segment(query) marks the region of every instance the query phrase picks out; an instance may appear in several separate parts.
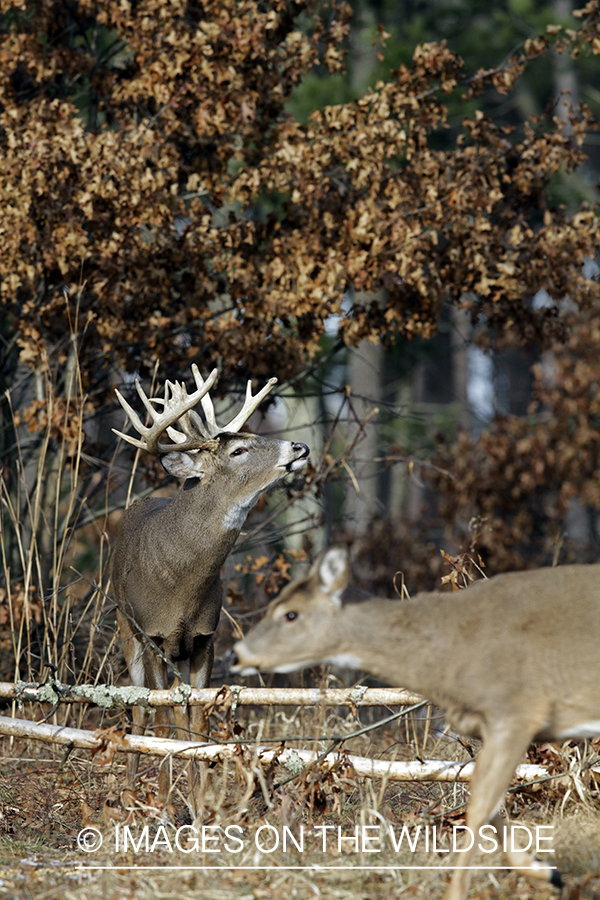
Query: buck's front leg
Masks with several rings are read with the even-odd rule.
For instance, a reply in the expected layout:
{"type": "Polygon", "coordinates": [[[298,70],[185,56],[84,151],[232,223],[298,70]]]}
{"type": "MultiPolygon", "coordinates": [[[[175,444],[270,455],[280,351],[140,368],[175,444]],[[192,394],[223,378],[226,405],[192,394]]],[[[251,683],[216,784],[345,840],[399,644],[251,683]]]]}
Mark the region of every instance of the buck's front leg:
{"type": "MultiPolygon", "coordinates": [[[[154,651],[151,647],[147,647],[144,656],[146,686],[152,690],[164,690],[168,687],[167,668],[165,663],[154,651]]],[[[158,804],[165,812],[169,816],[168,806],[170,799],[172,781],[171,776],[171,761],[168,757],[160,762],[158,777],[158,804]]],[[[154,736],[167,738],[171,735],[172,719],[171,710],[167,707],[160,706],[155,709],[153,732],[154,736]]]]}
{"type": "MultiPolygon", "coordinates": [[[[209,687],[214,658],[214,634],[196,636],[190,663],[190,682],[192,687],[201,688],[209,687]]],[[[208,769],[208,765],[205,761],[191,760],[188,769],[190,804],[194,818],[200,817],[203,809],[203,796],[208,769]]],[[[190,740],[207,743],[210,739],[209,726],[209,718],[203,706],[193,706],[189,708],[190,732],[190,740]]]]}
{"type": "MultiPolygon", "coordinates": [[[[117,609],[117,620],[125,659],[132,683],[136,686],[141,687],[147,686],[147,682],[144,661],[146,649],[143,643],[134,634],[129,619],[117,609]]],[[[133,735],[143,735],[147,727],[149,719],[149,712],[146,708],[139,706],[133,706],[132,711],[133,722],[131,731],[133,735]]],[[[138,770],[140,753],[127,754],[127,774],[126,783],[128,787],[134,788],[138,770]]]]}

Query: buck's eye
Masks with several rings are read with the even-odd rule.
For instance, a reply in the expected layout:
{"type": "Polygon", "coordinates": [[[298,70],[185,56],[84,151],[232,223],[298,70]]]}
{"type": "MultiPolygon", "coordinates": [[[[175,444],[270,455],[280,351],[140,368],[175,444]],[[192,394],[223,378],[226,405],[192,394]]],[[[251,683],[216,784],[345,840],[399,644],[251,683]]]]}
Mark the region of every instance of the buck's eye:
{"type": "Polygon", "coordinates": [[[247,452],[247,449],[244,447],[238,447],[230,454],[232,457],[239,456],[247,452]]]}
{"type": "Polygon", "coordinates": [[[286,613],[284,617],[286,621],[293,621],[298,618],[298,612],[291,610],[286,613]]]}

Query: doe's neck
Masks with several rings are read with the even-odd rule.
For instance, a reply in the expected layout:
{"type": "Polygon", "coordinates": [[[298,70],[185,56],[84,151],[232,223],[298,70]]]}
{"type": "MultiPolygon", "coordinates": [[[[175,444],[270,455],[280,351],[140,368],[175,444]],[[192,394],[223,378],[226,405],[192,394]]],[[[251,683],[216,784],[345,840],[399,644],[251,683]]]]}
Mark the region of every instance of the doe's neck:
{"type": "Polygon", "coordinates": [[[384,681],[420,692],[428,688],[432,667],[439,663],[440,646],[439,631],[428,610],[419,608],[419,601],[389,600],[373,598],[364,602],[344,605],[339,617],[338,648],[335,659],[336,664],[345,665],[367,671],[384,681]]]}

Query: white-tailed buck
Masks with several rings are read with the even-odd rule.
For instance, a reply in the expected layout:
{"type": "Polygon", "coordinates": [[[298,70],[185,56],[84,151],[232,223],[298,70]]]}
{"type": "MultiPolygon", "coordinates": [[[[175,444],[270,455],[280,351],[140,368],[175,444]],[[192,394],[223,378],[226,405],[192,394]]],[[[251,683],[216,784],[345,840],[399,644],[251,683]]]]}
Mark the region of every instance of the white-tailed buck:
{"type": "MultiPolygon", "coordinates": [[[[265,617],[233,648],[234,670],[243,673],[258,670],[284,672],[324,662],[365,670],[388,683],[416,691],[447,711],[450,721],[459,732],[483,739],[472,782],[467,822],[475,837],[487,822],[498,828],[504,824],[498,812],[517,765],[532,740],[586,739],[600,734],[600,565],[576,565],[505,574],[478,582],[458,594],[423,593],[408,601],[377,599],[342,606],[340,597],[348,581],[349,567],[346,549],[332,547],[317,559],[306,577],[287,586],[268,608],[265,617]]],[[[506,853],[510,866],[527,875],[560,886],[558,871],[521,851],[506,853]]],[[[445,900],[466,900],[471,873],[465,868],[455,868],[445,900]]],[[[471,850],[460,854],[460,866],[471,866],[478,839],[471,850]]]]}
{"type": "MultiPolygon", "coordinates": [[[[125,657],[133,684],[154,689],[167,688],[168,662],[175,664],[185,681],[198,688],[209,686],[213,660],[213,638],[221,608],[220,570],[236,540],[247,515],[262,493],[282,480],[287,473],[300,471],[306,464],[310,449],[304,444],[243,433],[239,431],[278,379],[274,378],[253,397],[249,381],[243,409],[226,425],[218,427],[209,393],[218,375],[216,368],[205,382],[194,364],[195,391],[189,395],[184,384],[165,382],[164,398],[148,398],[139,384],[135,385],[151,422],[147,427],[117,390],[118,397],[141,439],[116,432],[134,446],[159,455],[166,471],[181,479],[198,479],[196,484],[172,498],[151,498],[138,501],[125,511],[112,557],[112,581],[125,657]],[[205,421],[191,408],[201,402],[205,421]],[[162,656],[155,652],[152,643],[160,649],[162,656]]],[[[175,712],[180,737],[206,740],[208,723],[201,706],[175,712]]],[[[202,768],[198,763],[189,765],[190,805],[195,816],[201,808],[202,768]]],[[[165,736],[169,734],[170,714],[167,709],[156,709],[156,734],[165,736]]],[[[162,765],[159,777],[159,802],[165,803],[170,788],[167,767],[162,765]]],[[[146,723],[146,713],[134,707],[134,733],[142,733],[146,723]]],[[[131,755],[128,764],[129,781],[134,779],[139,759],[131,755]]]]}

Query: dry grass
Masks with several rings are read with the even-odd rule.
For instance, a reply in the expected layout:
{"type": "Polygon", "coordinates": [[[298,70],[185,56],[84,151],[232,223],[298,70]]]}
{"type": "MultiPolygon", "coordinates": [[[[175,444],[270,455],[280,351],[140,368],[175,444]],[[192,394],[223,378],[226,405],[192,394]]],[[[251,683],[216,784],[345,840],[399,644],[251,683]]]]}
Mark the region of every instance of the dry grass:
{"type": "Polygon", "coordinates": [[[0,646],[3,650],[0,671],[2,680],[43,680],[50,670],[62,681],[110,680],[111,629],[105,621],[110,512],[107,487],[111,479],[111,461],[103,462],[84,453],[86,431],[95,427],[82,389],[75,332],[71,340],[58,387],[56,373],[40,372],[20,386],[19,408],[14,408],[10,393],[7,399],[12,419],[6,426],[14,441],[10,456],[11,465],[0,471],[0,572],[5,585],[0,591],[0,646]],[[93,509],[90,504],[92,495],[97,503],[93,509]]]}
{"type": "MultiPolygon", "coordinates": [[[[429,900],[441,896],[448,877],[447,871],[398,869],[409,866],[442,866],[449,858],[442,853],[402,850],[397,853],[385,836],[390,826],[397,832],[405,823],[413,833],[418,824],[438,825],[437,847],[449,847],[451,824],[461,822],[460,813],[451,810],[464,795],[465,787],[434,784],[388,784],[357,778],[343,763],[332,773],[315,771],[276,790],[273,786],[290,774],[278,766],[263,767],[249,754],[211,771],[206,793],[206,845],[185,853],[177,849],[175,837],[178,828],[184,850],[190,833],[185,812],[185,771],[176,763],[170,823],[154,805],[158,770],[156,761],[145,757],[136,791],[123,791],[124,758],[117,753],[103,765],[95,765],[87,753],[72,754],[66,761],[53,749],[4,740],[0,785],[0,896],[88,898],[217,898],[271,900],[320,897],[371,900],[392,896],[429,900]],[[356,826],[380,826],[370,852],[345,839],[338,849],[337,827],[345,838],[353,837],[356,826]],[[102,850],[87,854],[77,847],[77,836],[83,827],[96,827],[105,839],[102,850]],[[284,825],[298,841],[304,833],[303,853],[290,841],[283,852],[284,825]],[[125,825],[138,846],[123,851],[125,825]],[[323,849],[323,826],[332,826],[323,849]],[[268,853],[277,836],[279,847],[268,853]],[[148,844],[142,839],[147,826],[148,844]]],[[[536,824],[553,824],[558,863],[568,882],[562,900],[598,900],[600,896],[600,818],[593,784],[583,803],[566,782],[556,787],[524,789],[510,795],[510,818],[533,829],[536,824]]],[[[319,709],[259,716],[256,711],[238,710],[238,723],[248,735],[259,732],[262,741],[272,732],[298,735],[300,718],[306,734],[320,735],[324,719],[329,728],[339,731],[343,723],[319,709]]],[[[471,898],[546,900],[559,895],[544,886],[535,886],[513,873],[501,871],[475,873],[471,898]]],[[[362,749],[376,756],[388,749],[391,736],[373,732],[362,749]]],[[[499,854],[476,862],[500,866],[504,863],[499,854]]],[[[411,755],[408,743],[395,744],[397,755],[411,755]]],[[[224,729],[227,723],[216,716],[215,727],[224,729]]]]}

